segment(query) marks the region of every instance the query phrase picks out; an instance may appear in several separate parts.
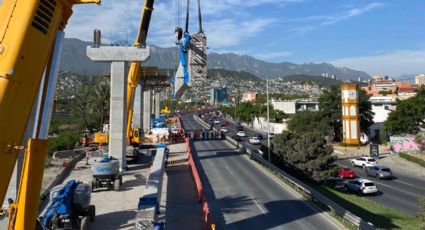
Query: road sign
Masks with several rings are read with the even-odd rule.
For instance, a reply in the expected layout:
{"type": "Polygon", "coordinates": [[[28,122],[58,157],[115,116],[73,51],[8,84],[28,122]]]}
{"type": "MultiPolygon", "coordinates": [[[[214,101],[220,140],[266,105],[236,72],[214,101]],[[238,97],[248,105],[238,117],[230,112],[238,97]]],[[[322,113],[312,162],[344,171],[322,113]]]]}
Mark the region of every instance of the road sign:
{"type": "Polygon", "coordinates": [[[377,144],[370,144],[370,157],[379,157],[379,145],[377,144]]]}

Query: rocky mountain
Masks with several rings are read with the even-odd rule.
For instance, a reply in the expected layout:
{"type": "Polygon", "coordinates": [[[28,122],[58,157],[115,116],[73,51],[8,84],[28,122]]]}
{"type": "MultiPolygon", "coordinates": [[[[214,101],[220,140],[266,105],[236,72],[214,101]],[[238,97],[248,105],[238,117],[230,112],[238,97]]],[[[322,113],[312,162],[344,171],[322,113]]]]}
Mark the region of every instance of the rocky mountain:
{"type": "MultiPolygon", "coordinates": [[[[297,74],[301,74],[315,76],[320,76],[323,74],[334,74],[338,79],[345,80],[358,80],[358,78],[367,79],[371,77],[366,73],[361,71],[357,71],[346,68],[339,68],[327,63],[317,64],[310,63],[308,64],[296,64],[287,62],[277,63],[270,63],[256,59],[247,55],[241,55],[230,53],[225,54],[211,53],[208,56],[208,65],[209,69],[223,69],[248,72],[264,79],[268,76],[274,78],[297,74]]],[[[65,39],[61,62],[60,70],[74,72],[80,74],[95,74],[107,72],[110,68],[108,63],[93,63],[85,54],[86,47],[92,43],[82,41],[77,39],[65,39]]],[[[149,66],[157,66],[161,68],[166,68],[173,69],[177,62],[177,52],[176,48],[162,48],[155,46],[151,46],[151,56],[144,65],[149,66]]]]}

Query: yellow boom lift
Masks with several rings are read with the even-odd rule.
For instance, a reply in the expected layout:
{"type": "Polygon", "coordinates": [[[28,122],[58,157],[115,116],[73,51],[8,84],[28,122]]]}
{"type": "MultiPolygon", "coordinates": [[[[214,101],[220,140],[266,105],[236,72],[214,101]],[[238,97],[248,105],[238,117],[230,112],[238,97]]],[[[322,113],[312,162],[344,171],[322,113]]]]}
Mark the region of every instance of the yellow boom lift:
{"type": "MultiPolygon", "coordinates": [[[[135,146],[142,144],[143,138],[143,130],[138,128],[132,128],[133,109],[135,93],[136,88],[140,79],[141,62],[131,62],[128,74],[127,93],[126,101],[127,115],[127,125],[126,130],[127,144],[135,146]]],[[[143,9],[142,10],[141,18],[138,33],[135,41],[133,46],[142,47],[146,47],[146,40],[149,28],[150,21],[153,9],[154,0],[145,0],[143,9]]]]}
{"type": "Polygon", "coordinates": [[[59,57],[56,52],[63,39],[63,31],[72,12],[73,4],[92,3],[100,3],[100,0],[2,0],[0,4],[0,201],[4,200],[11,177],[18,155],[25,148],[25,154],[18,193],[16,201],[10,205],[8,229],[35,229],[36,219],[47,148],[47,133],[55,85],[51,84],[57,71],[57,61],[59,57]],[[29,136],[26,146],[22,144],[27,126],[34,119],[33,134],[29,136]],[[34,118],[30,119],[33,110],[34,118]]]}

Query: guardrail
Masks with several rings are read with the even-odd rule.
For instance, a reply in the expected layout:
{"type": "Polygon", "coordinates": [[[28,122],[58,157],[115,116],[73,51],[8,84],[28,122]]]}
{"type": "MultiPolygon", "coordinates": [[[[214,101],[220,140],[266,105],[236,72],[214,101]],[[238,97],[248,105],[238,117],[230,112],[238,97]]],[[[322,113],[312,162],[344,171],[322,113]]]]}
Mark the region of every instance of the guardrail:
{"type": "MultiPolygon", "coordinates": [[[[297,192],[301,192],[305,194],[308,198],[314,202],[319,203],[324,206],[328,208],[333,215],[337,215],[341,217],[344,221],[360,229],[365,230],[372,230],[376,229],[372,224],[365,221],[359,217],[344,208],[327,197],[323,195],[301,181],[285,172],[276,166],[264,159],[260,154],[254,153],[249,149],[240,144],[236,140],[226,135],[226,139],[232,144],[243,152],[247,153],[250,159],[254,160],[263,165],[269,169],[277,176],[283,179],[287,183],[291,185],[297,192]]],[[[204,126],[209,126],[202,119],[195,115],[194,116],[195,120],[204,126]]]]}
{"type": "Polygon", "coordinates": [[[139,200],[138,206],[138,210],[136,216],[136,229],[140,230],[155,229],[159,227],[161,223],[158,223],[159,204],[161,197],[162,183],[163,175],[165,167],[166,151],[166,147],[157,147],[155,158],[151,168],[150,174],[147,180],[145,189],[144,194],[139,200]]]}

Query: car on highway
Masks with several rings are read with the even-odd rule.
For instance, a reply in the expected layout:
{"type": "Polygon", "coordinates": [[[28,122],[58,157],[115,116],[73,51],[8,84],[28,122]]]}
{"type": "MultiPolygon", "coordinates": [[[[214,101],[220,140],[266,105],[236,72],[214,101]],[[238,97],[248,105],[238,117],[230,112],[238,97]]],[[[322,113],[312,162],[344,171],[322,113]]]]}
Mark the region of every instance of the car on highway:
{"type": "Polygon", "coordinates": [[[214,120],[214,124],[220,124],[220,121],[218,120],[214,120]]]}
{"type": "Polygon", "coordinates": [[[259,141],[258,137],[253,136],[255,137],[250,137],[249,139],[249,143],[255,145],[256,144],[260,144],[260,139],[259,141]]]}
{"type": "Polygon", "coordinates": [[[256,133],[255,136],[256,137],[261,140],[263,139],[263,135],[260,133],[256,133]]]}
{"type": "Polygon", "coordinates": [[[221,133],[222,132],[225,133],[229,132],[228,131],[227,127],[223,126],[220,128],[221,133]]]}
{"type": "Polygon", "coordinates": [[[243,131],[244,130],[242,126],[238,125],[236,127],[237,132],[238,131],[243,131]]]}
{"type": "Polygon", "coordinates": [[[349,180],[344,182],[344,190],[354,192],[359,195],[374,194],[378,191],[376,186],[374,182],[366,179],[363,179],[359,178],[361,179],[357,179],[349,180]]]}
{"type": "Polygon", "coordinates": [[[236,134],[233,138],[237,141],[240,142],[238,141],[242,141],[241,137],[237,135],[236,134]]]}
{"type": "Polygon", "coordinates": [[[246,136],[245,132],[241,130],[242,131],[239,131],[235,134],[240,137],[245,137],[246,136]]]}
{"type": "Polygon", "coordinates": [[[391,169],[385,166],[371,166],[373,167],[368,167],[365,169],[365,173],[369,176],[372,176],[377,178],[378,179],[390,179],[393,177],[391,169]]]}
{"type": "Polygon", "coordinates": [[[338,176],[342,179],[347,178],[355,178],[356,176],[356,175],[355,171],[350,168],[346,166],[343,166],[342,168],[341,166],[338,172],[338,176]]]}
{"type": "Polygon", "coordinates": [[[363,167],[365,170],[368,167],[376,166],[377,165],[377,161],[373,158],[369,157],[361,157],[351,160],[352,167],[353,166],[363,167]]]}

